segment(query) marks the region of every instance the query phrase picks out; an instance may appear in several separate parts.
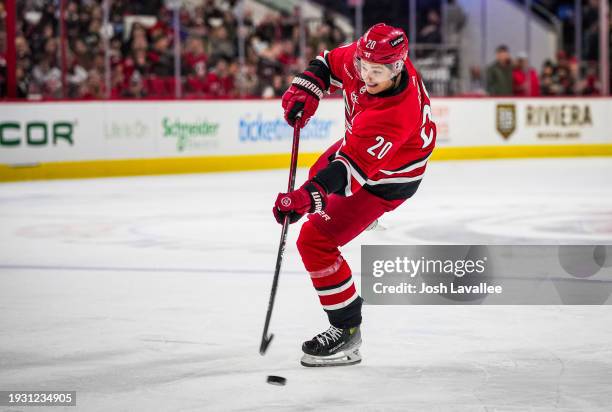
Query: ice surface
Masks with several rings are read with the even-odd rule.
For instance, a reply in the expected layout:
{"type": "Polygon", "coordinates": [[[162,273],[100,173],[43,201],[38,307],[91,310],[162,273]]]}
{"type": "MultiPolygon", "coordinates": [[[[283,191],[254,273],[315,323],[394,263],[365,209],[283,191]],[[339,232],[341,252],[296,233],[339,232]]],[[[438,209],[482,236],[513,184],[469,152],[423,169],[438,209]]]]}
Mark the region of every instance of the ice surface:
{"type": "MultiPolygon", "coordinates": [[[[362,365],[347,368],[307,369],[299,365],[301,341],[328,327],[294,245],[299,227],[292,226],[271,329],[276,336],[265,358],[258,351],[280,231],[270,212],[276,192],[286,186],[286,171],[258,172],[0,184],[0,390],[77,390],[77,407],[64,410],[106,411],[299,410],[497,411],[609,411],[612,404],[612,311],[609,306],[451,307],[410,306],[364,307],[362,365]],[[269,373],[287,377],[286,387],[271,386],[264,382],[269,373]]],[[[612,161],[609,157],[580,159],[432,162],[418,195],[380,222],[385,230],[368,231],[342,250],[354,269],[359,272],[359,244],[463,243],[468,244],[612,244],[612,161]]]]}

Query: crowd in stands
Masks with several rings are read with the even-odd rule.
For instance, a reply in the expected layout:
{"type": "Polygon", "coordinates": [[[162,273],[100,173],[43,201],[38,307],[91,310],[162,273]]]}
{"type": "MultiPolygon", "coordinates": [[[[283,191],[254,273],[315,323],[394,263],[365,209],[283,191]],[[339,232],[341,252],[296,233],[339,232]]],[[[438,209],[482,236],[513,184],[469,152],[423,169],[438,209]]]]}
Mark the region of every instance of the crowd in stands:
{"type": "MultiPolygon", "coordinates": [[[[581,0],[583,4],[581,13],[582,17],[581,22],[582,43],[581,45],[582,51],[581,58],[588,61],[595,61],[599,59],[599,10],[600,0],[581,0]]],[[[550,11],[562,22],[563,32],[562,36],[563,50],[570,55],[575,55],[576,51],[574,49],[575,21],[576,13],[574,9],[575,4],[575,0],[537,0],[543,6],[550,11]]]]}
{"type": "MultiPolygon", "coordinates": [[[[65,49],[61,43],[58,0],[19,0],[17,4],[17,97],[101,99],[106,97],[119,98],[173,97],[176,89],[175,78],[173,12],[165,7],[163,0],[142,1],[112,0],[109,12],[109,26],[104,27],[102,0],[65,0],[65,49]],[[106,52],[111,63],[106,67],[106,52]],[[109,75],[110,91],[105,85],[109,75]]],[[[180,11],[180,84],[183,96],[196,98],[279,97],[288,86],[294,74],[302,70],[308,61],[321,51],[343,43],[350,38],[336,24],[329,12],[315,24],[306,24],[304,50],[300,50],[299,8],[289,12],[271,13],[256,23],[249,9],[240,10],[238,0],[201,0],[186,2],[180,11]],[[244,64],[240,64],[239,42],[244,39],[244,64]],[[243,23],[240,34],[238,21],[241,14],[243,23]]],[[[555,61],[546,61],[539,73],[531,67],[524,52],[513,57],[505,45],[498,48],[495,61],[484,72],[474,66],[471,79],[478,82],[483,92],[493,95],[549,95],[598,94],[597,63],[599,51],[598,0],[584,0],[582,66],[578,66],[573,50],[573,35],[564,32],[564,50],[559,51],[555,61]]],[[[441,1],[424,0],[428,8],[419,11],[417,42],[431,44],[459,44],[461,31],[466,24],[466,17],[457,1],[447,0],[445,11],[440,10],[441,1]],[[445,13],[445,27],[442,27],[441,13],[445,13]]],[[[572,29],[573,0],[537,0],[566,23],[564,27],[572,29]]],[[[6,93],[6,46],[4,1],[0,0],[0,97],[6,93]]],[[[345,3],[320,0],[325,5],[345,3]]],[[[372,2],[366,2],[364,12],[370,7],[372,2]]],[[[366,18],[375,18],[372,13],[366,13],[366,18]]]]}
{"type": "Polygon", "coordinates": [[[600,95],[600,88],[596,62],[586,62],[587,67],[586,74],[578,75],[578,63],[575,57],[568,57],[564,51],[558,51],[555,61],[548,60],[544,62],[541,72],[538,74],[536,70],[529,65],[526,53],[522,52],[517,53],[516,58],[512,58],[509,48],[505,45],[500,45],[496,51],[496,59],[486,70],[485,78],[487,94],[501,96],[513,95],[518,96],[554,96],[583,95],[600,95]]]}
{"type": "MultiPolygon", "coordinates": [[[[582,32],[581,55],[577,56],[574,40],[575,28],[575,2],[566,0],[538,0],[541,4],[556,15],[563,23],[562,48],[557,52],[555,60],[548,60],[544,62],[538,74],[534,68],[529,66],[524,52],[520,52],[512,60],[509,49],[503,45],[498,47],[495,61],[487,68],[486,77],[486,91],[493,95],[510,94],[528,96],[600,95],[601,91],[598,73],[600,27],[599,26],[599,0],[584,0],[582,11],[582,32]]],[[[612,36],[612,21],[611,23],[608,36],[612,36]]]]}
{"type": "MultiPolygon", "coordinates": [[[[16,43],[18,96],[26,97],[100,99],[107,95],[105,88],[105,41],[110,54],[111,98],[174,97],[174,34],[172,22],[173,13],[160,2],[141,2],[150,5],[144,10],[138,2],[113,0],[110,12],[110,27],[103,27],[103,9],[101,0],[68,0],[65,9],[66,51],[62,59],[57,2],[46,0],[24,0],[19,2],[16,43]],[[66,87],[62,86],[62,69],[64,61],[66,87]],[[156,19],[141,18],[152,13],[156,19]]],[[[303,60],[299,58],[299,9],[291,13],[270,14],[255,25],[250,10],[245,9],[243,15],[243,32],[239,33],[237,0],[206,0],[200,4],[180,9],[181,71],[183,96],[209,98],[254,97],[276,97],[281,96],[292,76],[320,51],[344,42],[348,39],[331,18],[324,18],[314,30],[308,28],[303,60]],[[244,66],[239,65],[238,43],[240,34],[245,38],[244,66]]],[[[5,9],[0,0],[0,14],[5,9]]],[[[0,51],[5,49],[0,43],[0,51]]]]}

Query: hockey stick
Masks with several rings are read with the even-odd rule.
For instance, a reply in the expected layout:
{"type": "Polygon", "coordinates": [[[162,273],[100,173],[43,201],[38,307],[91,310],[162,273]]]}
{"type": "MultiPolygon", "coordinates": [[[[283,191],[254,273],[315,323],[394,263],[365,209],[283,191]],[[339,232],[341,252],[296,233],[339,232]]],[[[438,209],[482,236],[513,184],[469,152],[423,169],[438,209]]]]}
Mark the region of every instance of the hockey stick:
{"type": "MultiPolygon", "coordinates": [[[[262,356],[266,353],[268,347],[274,336],[273,334],[268,335],[268,330],[270,322],[275,299],[276,292],[284,254],[289,224],[289,216],[285,215],[283,222],[277,257],[275,270],[265,322],[259,351],[262,356]]],[[[301,117],[301,111],[296,117],[294,129],[290,166],[288,187],[287,192],[294,191],[297,163],[300,133],[300,128],[297,124],[301,117]]]]}

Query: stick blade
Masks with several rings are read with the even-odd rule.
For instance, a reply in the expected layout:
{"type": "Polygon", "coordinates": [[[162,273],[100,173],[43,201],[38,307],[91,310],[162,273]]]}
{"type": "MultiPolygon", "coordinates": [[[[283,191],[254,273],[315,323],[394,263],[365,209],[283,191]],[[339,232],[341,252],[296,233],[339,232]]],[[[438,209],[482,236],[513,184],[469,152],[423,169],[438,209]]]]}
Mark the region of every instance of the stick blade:
{"type": "Polygon", "coordinates": [[[265,335],[262,339],[260,347],[260,353],[262,356],[265,355],[266,352],[274,336],[275,335],[271,334],[267,337],[265,335]]]}

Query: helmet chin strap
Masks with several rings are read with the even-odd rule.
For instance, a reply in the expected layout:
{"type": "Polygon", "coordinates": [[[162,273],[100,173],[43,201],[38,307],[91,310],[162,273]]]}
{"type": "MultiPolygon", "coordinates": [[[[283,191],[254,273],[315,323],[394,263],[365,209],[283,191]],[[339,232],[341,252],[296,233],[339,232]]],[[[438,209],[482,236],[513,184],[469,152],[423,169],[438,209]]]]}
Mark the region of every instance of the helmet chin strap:
{"type": "Polygon", "coordinates": [[[401,71],[392,79],[393,81],[393,88],[397,88],[399,86],[401,79],[402,72],[401,71]]]}
{"type": "MultiPolygon", "coordinates": [[[[390,79],[392,81],[392,85],[391,89],[394,89],[398,87],[400,83],[401,79],[401,75],[403,71],[403,67],[402,65],[402,69],[399,70],[397,74],[390,79]]],[[[387,65],[390,66],[392,65],[387,65]]]]}
{"type": "Polygon", "coordinates": [[[400,71],[399,73],[389,80],[393,81],[392,82],[392,86],[385,90],[393,90],[399,87],[400,81],[401,83],[401,78],[402,72],[400,71]]]}

